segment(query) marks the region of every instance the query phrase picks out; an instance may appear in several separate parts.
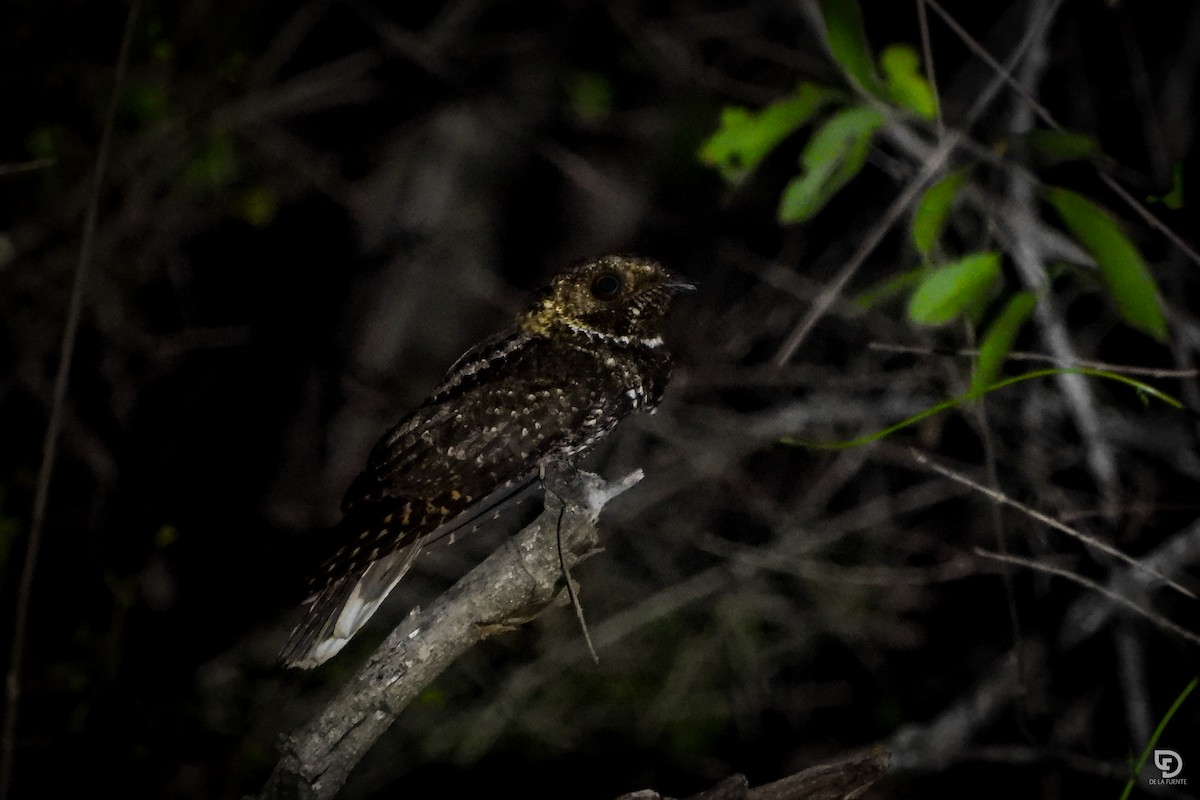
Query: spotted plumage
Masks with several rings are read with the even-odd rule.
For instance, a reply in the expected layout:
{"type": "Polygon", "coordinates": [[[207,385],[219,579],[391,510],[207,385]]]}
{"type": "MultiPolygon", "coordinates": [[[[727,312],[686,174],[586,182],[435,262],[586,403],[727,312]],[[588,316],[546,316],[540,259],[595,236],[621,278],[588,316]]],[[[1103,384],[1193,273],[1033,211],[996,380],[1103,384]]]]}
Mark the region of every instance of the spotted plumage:
{"type": "Polygon", "coordinates": [[[651,410],[658,404],[670,374],[670,359],[661,339],[662,319],[675,292],[687,287],[656,262],[639,257],[607,256],[559,273],[518,318],[514,327],[480,343],[457,360],[433,395],[390,430],[374,447],[364,471],[352,482],[343,502],[344,519],[337,530],[341,544],[313,579],[303,618],[291,635],[280,658],[289,666],[311,668],[336,654],[373,613],[410,566],[421,547],[474,526],[532,484],[548,461],[578,461],[631,412],[651,410]]]}

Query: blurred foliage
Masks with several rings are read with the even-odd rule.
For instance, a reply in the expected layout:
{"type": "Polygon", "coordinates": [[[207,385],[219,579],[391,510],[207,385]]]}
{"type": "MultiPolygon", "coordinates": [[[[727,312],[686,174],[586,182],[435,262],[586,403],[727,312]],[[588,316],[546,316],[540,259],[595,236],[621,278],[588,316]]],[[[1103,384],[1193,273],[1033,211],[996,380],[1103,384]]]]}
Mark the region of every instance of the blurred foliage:
{"type": "Polygon", "coordinates": [[[1044,166],[1052,166],[1066,162],[1088,159],[1099,155],[1097,142],[1091,137],[1072,131],[1043,129],[1033,131],[1014,144],[1026,144],[1040,164],[1044,166]]]}
{"type": "Polygon", "coordinates": [[[926,259],[930,258],[933,250],[939,241],[956,199],[967,182],[969,175],[969,169],[965,167],[948,173],[934,182],[922,193],[914,213],[911,228],[911,232],[913,243],[919,253],[926,259]]]}
{"type": "Polygon", "coordinates": [[[880,56],[880,64],[886,77],[888,98],[899,108],[906,109],[927,120],[936,119],[938,112],[937,96],[921,71],[920,58],[915,49],[907,45],[898,44],[890,46],[883,50],[880,56]]]}
{"type": "Polygon", "coordinates": [[[1000,254],[988,251],[969,255],[931,270],[918,284],[911,296],[908,307],[908,317],[914,324],[941,325],[955,320],[961,316],[975,317],[988,300],[995,285],[1001,278],[1000,254]]]}
{"type": "Polygon", "coordinates": [[[788,183],[783,192],[778,213],[780,222],[786,224],[806,221],[816,214],[844,185],[855,177],[865,164],[871,149],[874,134],[884,122],[882,115],[871,107],[849,107],[834,114],[819,127],[807,144],[801,156],[802,173],[788,183]]]}
{"type": "MultiPolygon", "coordinates": [[[[907,318],[917,324],[942,325],[964,315],[977,321],[1002,277],[999,253],[974,254],[942,263],[932,259],[958,196],[971,180],[973,164],[948,171],[924,190],[912,216],[911,237],[919,256],[936,267],[920,278],[905,270],[858,300],[864,306],[911,286],[907,318]]],[[[1064,188],[1048,187],[1045,195],[1072,235],[1098,263],[1105,287],[1124,321],[1163,342],[1168,336],[1156,285],[1137,248],[1108,213],[1082,195],[1064,188]]],[[[876,132],[890,121],[877,106],[850,106],[819,125],[805,146],[801,158],[802,172],[783,189],[777,217],[784,224],[808,221],[860,173],[872,151],[876,132]]],[[[887,82],[881,81],[863,29],[863,16],[857,0],[821,0],[827,45],[846,78],[865,92],[887,100],[927,121],[938,115],[937,95],[922,75],[919,56],[910,45],[890,45],[879,59],[887,82]]],[[[720,126],[701,151],[701,160],[721,171],[726,180],[738,181],[773,148],[821,109],[811,100],[801,107],[797,97],[771,105],[757,116],[744,109],[726,109],[720,126]],[[785,124],[782,110],[803,108],[803,116],[793,110],[795,124],[785,124]]],[[[972,385],[989,386],[1014,343],[1019,326],[1017,310],[1028,305],[1022,293],[1011,288],[1001,294],[1007,306],[989,330],[987,361],[978,363],[972,385]]],[[[1037,130],[1023,140],[1044,166],[1100,157],[1095,140],[1069,130],[1037,130]]],[[[824,87],[806,87],[806,98],[824,97],[824,87]]]]}
{"type": "Polygon", "coordinates": [[[1046,192],[1048,200],[1062,218],[1067,228],[1096,260],[1105,284],[1121,315],[1127,323],[1163,342],[1167,337],[1167,331],[1157,287],[1138,249],[1122,231],[1112,216],[1084,196],[1065,188],[1051,187],[1046,192]]]}
{"type": "Polygon", "coordinates": [[[1023,325],[1035,309],[1037,301],[1036,296],[1028,292],[1017,292],[1011,296],[1005,305],[988,326],[980,342],[978,362],[971,377],[970,392],[981,392],[996,381],[1007,356],[1012,349],[1023,325]]]}
{"type": "Polygon", "coordinates": [[[830,53],[847,77],[856,83],[860,89],[870,94],[881,96],[885,93],[884,83],[879,76],[864,29],[862,12],[857,0],[822,0],[820,5],[825,27],[825,37],[830,53]]]}
{"type": "Polygon", "coordinates": [[[698,154],[702,162],[717,169],[729,183],[739,183],[754,170],[772,149],[809,122],[828,104],[838,97],[832,90],[810,83],[802,83],[794,94],[770,104],[757,114],[740,107],[725,107],[721,113],[720,128],[707,139],[698,154]]]}

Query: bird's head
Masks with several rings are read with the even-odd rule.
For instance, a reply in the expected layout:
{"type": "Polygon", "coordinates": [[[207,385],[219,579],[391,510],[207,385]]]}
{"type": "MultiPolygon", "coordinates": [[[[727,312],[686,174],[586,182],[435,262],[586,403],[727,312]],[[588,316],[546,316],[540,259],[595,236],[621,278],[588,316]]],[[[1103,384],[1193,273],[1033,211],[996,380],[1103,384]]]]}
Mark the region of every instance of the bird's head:
{"type": "Polygon", "coordinates": [[[610,255],[582,263],[559,274],[541,292],[519,319],[520,326],[530,332],[544,335],[559,334],[576,335],[616,345],[655,346],[661,343],[662,322],[672,298],[677,292],[695,288],[679,279],[656,261],[638,256],[610,255]]]}

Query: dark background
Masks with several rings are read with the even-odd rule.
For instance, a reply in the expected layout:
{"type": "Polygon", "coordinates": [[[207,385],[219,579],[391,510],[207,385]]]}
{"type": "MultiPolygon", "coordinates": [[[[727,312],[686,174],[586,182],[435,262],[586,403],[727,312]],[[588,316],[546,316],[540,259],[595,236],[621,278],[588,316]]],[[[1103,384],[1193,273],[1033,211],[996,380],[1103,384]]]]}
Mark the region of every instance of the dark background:
{"type": "MultiPolygon", "coordinates": [[[[608,798],[643,787],[685,795],[738,771],[758,784],[877,742],[905,757],[871,796],[1116,797],[1157,721],[1197,670],[1197,647],[1074,583],[1016,566],[1008,595],[997,563],[974,552],[998,547],[988,499],[916,465],[910,446],[985,483],[991,457],[1001,491],[1139,557],[1175,547],[1171,565],[1192,587],[1199,553],[1197,427],[1191,418],[1108,382],[1088,381],[1101,437],[1083,436],[1055,380],[1025,382],[988,398],[986,429],[975,410],[948,411],[874,445],[829,452],[782,445],[783,435],[830,441],[875,430],[966,389],[968,358],[879,352],[871,343],[968,347],[966,327],[915,328],[898,300],[866,309],[839,300],[788,365],[773,363],[781,344],[915,170],[911,155],[882,138],[862,174],[808,225],[780,227],[774,209],[806,137],[788,138],[743,185],[731,189],[695,157],[727,104],[759,108],[809,80],[845,87],[802,2],[374,2],[142,3],[120,99],[29,619],[16,749],[15,796],[104,787],[130,797],[237,797],[262,787],[281,733],[306,721],[411,605],[426,603],[496,544],[496,533],[424,555],[371,627],[334,661],[312,674],[284,673],[273,663],[303,592],[303,573],[375,438],[433,387],[456,355],[512,317],[528,291],[574,259],[627,250],[656,257],[701,287],[679,303],[668,336],[680,368],[658,415],[629,421],[589,466],[614,476],[642,466],[647,479],[605,511],[602,553],[577,571],[603,663],[591,665],[572,613],[558,608],[521,631],[484,641],[409,708],[354,775],[345,797],[452,795],[484,782],[529,798],[608,798]],[[1112,456],[1115,480],[1096,475],[1085,454],[1098,445],[1112,456]],[[1019,640],[1023,678],[1012,679],[1013,640],[1019,640]]],[[[69,295],[127,4],[9,0],[0,30],[0,476],[0,649],[7,651],[69,295]]],[[[1140,200],[1170,190],[1173,167],[1193,164],[1200,5],[1069,0],[1037,44],[1046,63],[1032,91],[1062,124],[1097,138],[1105,169],[1140,200]]],[[[981,203],[951,223],[962,252],[993,246],[1014,170],[1085,193],[1111,209],[1143,251],[1164,297],[1172,337],[1162,344],[1124,325],[1086,270],[1054,265],[1057,309],[1080,358],[1190,371],[1200,347],[1199,267],[1106,188],[1087,163],[1044,169],[1004,142],[1028,106],[1005,89],[968,134],[998,160],[975,176],[981,203]]],[[[1009,550],[1105,583],[1124,567],[1019,513],[1001,512],[1009,550]]],[[[948,127],[994,75],[931,13],[930,39],[948,127]]],[[[1028,28],[1029,4],[954,2],[945,8],[995,55],[1004,57],[1028,28]]],[[[903,223],[893,228],[847,289],[848,298],[917,263],[903,223]]],[[[921,43],[915,3],[863,2],[871,44],[921,43]]],[[[1197,602],[1125,579],[1121,595],[1194,629],[1197,602]]],[[[1191,699],[1159,742],[1200,765],[1200,699],[1191,699]]],[[[1196,218],[1186,178],[1183,208],[1147,207],[1193,246],[1196,218]]],[[[1198,407],[1195,373],[1149,381],[1198,407]]],[[[1017,345],[1044,352],[1039,327],[1029,324],[1017,345]]],[[[1052,228],[1056,218],[1038,204],[1033,217],[1052,228]]]]}

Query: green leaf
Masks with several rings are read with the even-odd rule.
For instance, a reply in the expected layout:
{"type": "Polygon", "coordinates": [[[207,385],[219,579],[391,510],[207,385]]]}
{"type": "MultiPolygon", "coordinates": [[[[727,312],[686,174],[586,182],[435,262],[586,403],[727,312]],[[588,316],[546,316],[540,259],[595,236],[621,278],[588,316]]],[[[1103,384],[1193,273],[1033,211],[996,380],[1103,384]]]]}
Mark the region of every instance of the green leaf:
{"type": "Polygon", "coordinates": [[[922,269],[913,269],[879,282],[853,299],[854,303],[862,309],[866,309],[906,293],[920,282],[926,271],[922,269]]]}
{"type": "Polygon", "coordinates": [[[928,187],[923,193],[915,211],[912,224],[912,237],[915,247],[922,256],[928,258],[944,227],[954,202],[965,184],[969,173],[969,168],[965,167],[946,175],[928,187]]]}
{"type": "Polygon", "coordinates": [[[940,325],[951,321],[960,315],[981,304],[1000,276],[1000,255],[992,250],[966,256],[958,261],[932,271],[926,276],[910,298],[908,309],[909,319],[914,323],[928,325],[940,325]]]}
{"type": "Polygon", "coordinates": [[[848,77],[868,93],[878,96],[884,96],[884,86],[876,71],[871,51],[864,32],[861,10],[857,0],[821,0],[820,6],[825,24],[826,42],[833,57],[842,68],[848,77]]]}
{"type": "Polygon", "coordinates": [[[832,90],[810,83],[802,83],[794,94],[771,104],[758,113],[739,107],[728,107],[723,110],[719,127],[702,145],[698,155],[701,162],[718,170],[728,182],[737,183],[753,170],[769,152],[788,136],[810,121],[836,95],[832,90]]]}
{"type": "Polygon", "coordinates": [[[1105,283],[1121,316],[1126,322],[1160,341],[1167,339],[1166,322],[1155,282],[1136,247],[1107,212],[1080,194],[1063,188],[1053,187],[1046,191],[1047,198],[1059,214],[1070,232],[1096,260],[1105,283]]]}
{"type": "Polygon", "coordinates": [[[1024,140],[1038,157],[1038,161],[1044,165],[1054,165],[1069,161],[1087,159],[1099,153],[1098,143],[1091,137],[1080,133],[1064,130],[1040,130],[1029,133],[1024,140]]]}
{"type": "Polygon", "coordinates": [[[883,116],[873,109],[863,106],[844,109],[830,117],[814,134],[807,144],[801,156],[802,173],[791,180],[784,189],[778,211],[778,218],[784,224],[804,221],[810,218],[826,204],[828,200],[861,170],[869,154],[874,134],[884,122],[883,116]]]}
{"type": "Polygon", "coordinates": [[[1004,360],[1011,350],[1017,334],[1036,306],[1037,300],[1036,296],[1028,292],[1018,292],[1010,299],[1001,312],[987,329],[979,348],[979,357],[971,381],[969,393],[983,392],[996,381],[1004,360]]]}
{"type": "Polygon", "coordinates": [[[886,78],[888,95],[895,104],[927,120],[932,120],[937,117],[938,105],[936,94],[922,72],[920,66],[920,59],[916,51],[910,46],[902,44],[893,44],[884,49],[880,57],[880,63],[886,78]]]}

